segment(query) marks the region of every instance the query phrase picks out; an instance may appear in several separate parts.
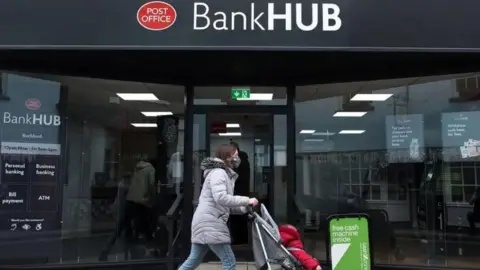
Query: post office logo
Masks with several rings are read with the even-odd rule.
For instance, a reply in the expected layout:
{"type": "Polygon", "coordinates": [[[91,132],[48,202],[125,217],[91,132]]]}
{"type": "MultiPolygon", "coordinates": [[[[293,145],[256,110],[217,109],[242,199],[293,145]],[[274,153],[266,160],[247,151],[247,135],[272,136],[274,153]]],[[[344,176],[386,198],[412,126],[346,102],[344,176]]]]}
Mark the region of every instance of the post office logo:
{"type": "Polygon", "coordinates": [[[174,7],[166,2],[160,1],[153,1],[146,3],[139,8],[137,12],[137,19],[139,24],[143,27],[149,30],[156,31],[160,31],[165,30],[171,27],[175,22],[177,17],[177,13],[174,7]]]}
{"type": "Polygon", "coordinates": [[[36,99],[27,99],[25,103],[26,108],[30,110],[37,110],[41,108],[41,104],[40,100],[36,99]]]}

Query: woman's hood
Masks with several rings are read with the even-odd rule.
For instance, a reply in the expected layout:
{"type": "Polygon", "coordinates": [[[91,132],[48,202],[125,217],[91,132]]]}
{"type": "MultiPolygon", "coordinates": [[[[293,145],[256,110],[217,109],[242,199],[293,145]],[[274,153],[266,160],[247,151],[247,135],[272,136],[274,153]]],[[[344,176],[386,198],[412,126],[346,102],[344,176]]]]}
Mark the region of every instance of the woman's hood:
{"type": "Polygon", "coordinates": [[[205,177],[214,169],[219,169],[217,168],[223,169],[226,171],[229,176],[231,180],[235,181],[238,177],[238,174],[237,174],[230,168],[226,165],[224,161],[218,158],[214,157],[209,157],[207,158],[206,158],[202,161],[200,166],[203,171],[203,176],[205,177]]]}

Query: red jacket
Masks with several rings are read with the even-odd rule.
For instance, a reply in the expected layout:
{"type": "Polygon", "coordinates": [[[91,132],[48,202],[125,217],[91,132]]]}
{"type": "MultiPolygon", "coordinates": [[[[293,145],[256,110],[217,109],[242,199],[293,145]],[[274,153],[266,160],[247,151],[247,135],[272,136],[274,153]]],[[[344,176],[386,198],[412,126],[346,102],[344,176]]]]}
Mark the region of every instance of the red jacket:
{"type": "Polygon", "coordinates": [[[289,250],[292,255],[299,261],[306,270],[315,270],[319,266],[319,262],[304,250],[304,246],[300,238],[300,235],[297,229],[291,225],[281,225],[279,229],[282,241],[282,243],[285,247],[290,248],[290,247],[300,249],[298,250],[289,250]]]}

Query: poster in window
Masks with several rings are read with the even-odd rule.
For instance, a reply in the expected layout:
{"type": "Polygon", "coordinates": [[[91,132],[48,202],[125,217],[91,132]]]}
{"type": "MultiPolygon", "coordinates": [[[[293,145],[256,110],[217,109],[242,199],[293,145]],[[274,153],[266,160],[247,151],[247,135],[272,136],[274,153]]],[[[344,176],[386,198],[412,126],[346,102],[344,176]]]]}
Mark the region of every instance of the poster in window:
{"type": "Polygon", "coordinates": [[[398,163],[423,162],[425,156],[424,131],[423,115],[419,114],[411,114],[409,115],[392,115],[386,116],[386,139],[389,163],[398,163]]]}
{"type": "Polygon", "coordinates": [[[443,157],[445,161],[475,161],[480,160],[480,126],[478,122],[480,118],[480,111],[470,111],[466,112],[462,112],[442,113],[442,135],[443,157]]]}

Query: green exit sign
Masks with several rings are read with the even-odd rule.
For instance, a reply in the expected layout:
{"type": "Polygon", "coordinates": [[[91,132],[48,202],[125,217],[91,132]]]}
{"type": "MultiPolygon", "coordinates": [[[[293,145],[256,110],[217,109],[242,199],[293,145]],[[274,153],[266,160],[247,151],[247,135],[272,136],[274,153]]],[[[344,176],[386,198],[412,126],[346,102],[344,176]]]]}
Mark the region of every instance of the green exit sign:
{"type": "Polygon", "coordinates": [[[232,88],[231,91],[231,98],[235,100],[238,99],[249,99],[250,97],[250,88],[246,88],[245,87],[241,88],[232,88]]]}

